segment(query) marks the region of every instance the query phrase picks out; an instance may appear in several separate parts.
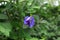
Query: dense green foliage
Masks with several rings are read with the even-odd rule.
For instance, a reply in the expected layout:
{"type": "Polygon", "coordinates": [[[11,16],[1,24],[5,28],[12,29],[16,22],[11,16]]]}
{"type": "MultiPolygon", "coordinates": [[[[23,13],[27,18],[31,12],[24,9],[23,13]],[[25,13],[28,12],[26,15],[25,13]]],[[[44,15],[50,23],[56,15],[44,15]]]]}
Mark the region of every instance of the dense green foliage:
{"type": "Polygon", "coordinates": [[[13,1],[11,0],[9,1],[0,1],[0,3],[5,2],[7,2],[7,4],[4,4],[0,6],[0,40],[60,40],[60,5],[58,6],[52,6],[49,4],[48,3],[44,4],[40,5],[42,4],[38,4],[41,3],[36,0],[24,0],[23,1],[21,0],[22,1],[18,0],[13,1]],[[28,28],[28,26],[26,25],[24,25],[23,20],[24,22],[24,17],[27,16],[28,16],[31,15],[35,18],[35,24],[33,28],[28,28]]]}

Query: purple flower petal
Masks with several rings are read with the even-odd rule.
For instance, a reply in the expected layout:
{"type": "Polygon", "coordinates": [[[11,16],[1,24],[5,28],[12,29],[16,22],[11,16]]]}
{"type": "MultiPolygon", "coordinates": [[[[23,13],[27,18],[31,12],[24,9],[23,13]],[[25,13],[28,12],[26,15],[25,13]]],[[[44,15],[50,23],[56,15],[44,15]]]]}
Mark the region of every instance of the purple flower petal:
{"type": "Polygon", "coordinates": [[[24,20],[24,24],[28,25],[31,29],[33,27],[35,23],[34,17],[32,16],[28,17],[30,16],[26,16],[24,20]]]}
{"type": "Polygon", "coordinates": [[[34,17],[31,17],[30,24],[30,28],[32,28],[34,26],[35,22],[34,17]]]}
{"type": "Polygon", "coordinates": [[[30,16],[26,16],[24,20],[24,24],[27,24],[26,19],[30,16]]]}

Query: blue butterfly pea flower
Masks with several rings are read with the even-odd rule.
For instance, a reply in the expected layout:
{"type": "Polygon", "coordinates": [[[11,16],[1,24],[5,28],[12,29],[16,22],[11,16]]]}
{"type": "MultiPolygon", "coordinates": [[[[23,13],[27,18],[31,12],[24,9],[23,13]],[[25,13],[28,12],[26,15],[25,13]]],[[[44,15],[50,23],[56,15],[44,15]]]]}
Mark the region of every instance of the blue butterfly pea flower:
{"type": "Polygon", "coordinates": [[[29,26],[31,28],[34,26],[35,22],[34,17],[32,16],[26,16],[24,19],[24,24],[29,26]]]}

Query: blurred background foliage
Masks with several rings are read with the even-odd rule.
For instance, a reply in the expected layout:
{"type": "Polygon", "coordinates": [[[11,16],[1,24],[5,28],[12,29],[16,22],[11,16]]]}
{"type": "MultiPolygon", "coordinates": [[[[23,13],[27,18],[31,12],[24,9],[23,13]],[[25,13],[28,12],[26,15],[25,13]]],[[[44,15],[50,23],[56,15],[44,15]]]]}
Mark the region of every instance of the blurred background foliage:
{"type": "Polygon", "coordinates": [[[0,40],[60,40],[60,0],[0,0],[0,40]],[[24,25],[23,20],[24,22],[24,17],[27,16],[29,16],[31,13],[33,17],[34,15],[35,20],[35,24],[33,28],[28,28],[28,26],[26,25],[24,25]]]}

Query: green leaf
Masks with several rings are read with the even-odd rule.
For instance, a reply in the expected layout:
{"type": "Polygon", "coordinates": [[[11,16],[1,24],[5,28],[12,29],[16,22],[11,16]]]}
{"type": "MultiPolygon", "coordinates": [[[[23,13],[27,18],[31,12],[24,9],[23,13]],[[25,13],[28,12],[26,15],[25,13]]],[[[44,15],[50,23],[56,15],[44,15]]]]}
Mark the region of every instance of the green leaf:
{"type": "Polygon", "coordinates": [[[29,39],[25,39],[28,40],[38,40],[38,38],[31,38],[29,39]]]}
{"type": "Polygon", "coordinates": [[[60,40],[60,37],[58,37],[57,40],[60,40]]]}
{"type": "Polygon", "coordinates": [[[0,15],[0,19],[8,19],[7,15],[1,14],[0,15]]]}
{"type": "Polygon", "coordinates": [[[0,23],[0,30],[4,35],[9,36],[9,32],[11,31],[11,26],[9,22],[5,23],[0,23]]]}

